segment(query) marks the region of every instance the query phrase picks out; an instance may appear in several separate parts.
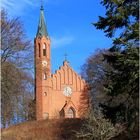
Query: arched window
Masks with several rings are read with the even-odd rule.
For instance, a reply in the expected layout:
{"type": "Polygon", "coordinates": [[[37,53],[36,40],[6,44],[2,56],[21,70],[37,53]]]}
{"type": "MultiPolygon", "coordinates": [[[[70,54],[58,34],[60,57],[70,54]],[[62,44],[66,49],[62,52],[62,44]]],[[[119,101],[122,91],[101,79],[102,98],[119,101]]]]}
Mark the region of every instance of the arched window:
{"type": "Polygon", "coordinates": [[[43,56],[46,56],[46,44],[44,42],[43,47],[43,56]]]}
{"type": "Polygon", "coordinates": [[[75,112],[74,108],[70,107],[67,112],[66,117],[67,118],[75,118],[75,112]]]}
{"type": "Polygon", "coordinates": [[[40,57],[41,52],[40,43],[38,44],[38,48],[39,52],[38,50],[39,56],[40,57]]]}
{"type": "Polygon", "coordinates": [[[44,72],[43,79],[46,80],[47,80],[47,76],[46,72],[44,72]]]}
{"type": "Polygon", "coordinates": [[[47,92],[44,92],[44,96],[47,96],[47,92]]]}

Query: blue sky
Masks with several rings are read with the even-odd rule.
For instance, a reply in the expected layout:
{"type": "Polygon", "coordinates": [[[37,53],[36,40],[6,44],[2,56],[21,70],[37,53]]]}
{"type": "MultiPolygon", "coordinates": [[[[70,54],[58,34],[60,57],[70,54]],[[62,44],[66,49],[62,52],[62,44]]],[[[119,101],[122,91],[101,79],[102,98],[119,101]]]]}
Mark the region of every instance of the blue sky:
{"type": "MultiPolygon", "coordinates": [[[[76,72],[80,73],[80,67],[85,63],[87,58],[93,53],[97,52],[97,49],[108,48],[111,46],[111,39],[108,39],[102,31],[96,29],[91,23],[98,21],[98,16],[101,15],[103,16],[105,13],[105,8],[100,4],[100,0],[44,0],[44,6],[45,18],[49,35],[51,39],[51,54],[52,70],[53,72],[59,68],[62,64],[64,59],[64,54],[67,53],[67,57],[71,65],[76,72]]],[[[27,34],[27,37],[33,41],[36,34],[39,19],[40,11],[40,0],[17,0],[19,1],[11,0],[1,0],[1,4],[8,12],[11,17],[20,17],[24,25],[25,30],[27,34]]]]}

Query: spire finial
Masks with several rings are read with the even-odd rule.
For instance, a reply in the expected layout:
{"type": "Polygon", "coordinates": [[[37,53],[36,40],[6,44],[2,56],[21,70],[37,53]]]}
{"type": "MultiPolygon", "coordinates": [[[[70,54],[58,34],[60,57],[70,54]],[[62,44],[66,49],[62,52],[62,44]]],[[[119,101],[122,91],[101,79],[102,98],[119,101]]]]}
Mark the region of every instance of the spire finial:
{"type": "Polygon", "coordinates": [[[67,60],[67,56],[68,56],[66,52],[65,51],[64,57],[65,55],[65,60],[63,62],[63,66],[69,65],[69,61],[67,60]]]}
{"type": "Polygon", "coordinates": [[[67,61],[67,56],[68,56],[66,52],[65,51],[64,57],[65,55],[65,61],[67,61]]]}
{"type": "Polygon", "coordinates": [[[41,0],[41,10],[45,9],[43,7],[43,0],[41,0]]]}

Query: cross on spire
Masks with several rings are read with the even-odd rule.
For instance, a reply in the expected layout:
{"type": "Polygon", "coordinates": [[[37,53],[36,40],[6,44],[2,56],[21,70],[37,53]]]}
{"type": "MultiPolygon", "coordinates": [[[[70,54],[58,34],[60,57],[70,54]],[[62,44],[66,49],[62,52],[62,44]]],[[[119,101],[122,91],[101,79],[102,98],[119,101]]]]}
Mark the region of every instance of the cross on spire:
{"type": "Polygon", "coordinates": [[[43,10],[43,0],[41,0],[41,10],[43,10]]]}
{"type": "Polygon", "coordinates": [[[69,65],[69,61],[67,60],[67,56],[68,56],[66,52],[65,52],[64,56],[65,58],[63,62],[63,64],[64,66],[69,65]]]}
{"type": "Polygon", "coordinates": [[[65,55],[65,61],[67,61],[67,56],[68,56],[66,52],[65,53],[64,57],[65,55]]]}

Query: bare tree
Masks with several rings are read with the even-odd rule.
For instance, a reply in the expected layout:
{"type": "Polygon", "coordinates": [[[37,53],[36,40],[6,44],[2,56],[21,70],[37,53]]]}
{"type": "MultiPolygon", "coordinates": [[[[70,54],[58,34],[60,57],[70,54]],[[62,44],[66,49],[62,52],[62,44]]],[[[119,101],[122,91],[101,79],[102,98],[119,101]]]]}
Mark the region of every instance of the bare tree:
{"type": "Polygon", "coordinates": [[[112,70],[112,67],[105,61],[104,60],[104,54],[106,54],[109,52],[106,50],[97,50],[95,54],[94,52],[91,56],[89,56],[86,62],[82,67],[82,70],[81,74],[84,79],[85,79],[88,84],[88,87],[89,97],[91,101],[91,104],[94,103],[93,106],[99,106],[99,104],[103,102],[108,98],[106,94],[105,93],[104,88],[104,84],[108,82],[106,79],[106,74],[105,76],[106,71],[108,71],[112,70]]]}
{"type": "Polygon", "coordinates": [[[20,122],[27,120],[28,120],[29,108],[29,103],[33,100],[34,84],[32,74],[33,66],[33,48],[31,44],[31,41],[27,39],[23,26],[19,18],[15,18],[9,19],[7,14],[5,10],[1,10],[1,67],[1,111],[2,127],[4,127],[20,122]]]}
{"type": "Polygon", "coordinates": [[[2,9],[1,12],[1,21],[0,19],[1,25],[1,64],[3,65],[4,62],[9,61],[13,62],[15,64],[19,67],[24,67],[29,68],[29,67],[33,61],[33,48],[31,44],[31,41],[27,39],[25,32],[23,28],[23,25],[19,18],[15,18],[9,19],[7,14],[5,10],[2,9]]]}
{"type": "Polygon", "coordinates": [[[109,120],[105,119],[102,113],[98,110],[98,111],[94,109],[94,111],[91,109],[89,109],[89,112],[84,122],[82,128],[81,126],[80,132],[79,130],[76,134],[77,138],[82,138],[88,140],[109,140],[114,137],[117,136],[125,130],[125,127],[124,126],[119,124],[113,125],[109,120]]]}
{"type": "Polygon", "coordinates": [[[14,66],[14,64],[10,63],[6,62],[8,63],[3,64],[1,72],[2,75],[1,80],[1,88],[2,86],[1,95],[1,113],[2,123],[3,127],[5,127],[15,123],[21,122],[28,119],[28,104],[33,98],[33,80],[31,76],[24,72],[14,66]]]}

